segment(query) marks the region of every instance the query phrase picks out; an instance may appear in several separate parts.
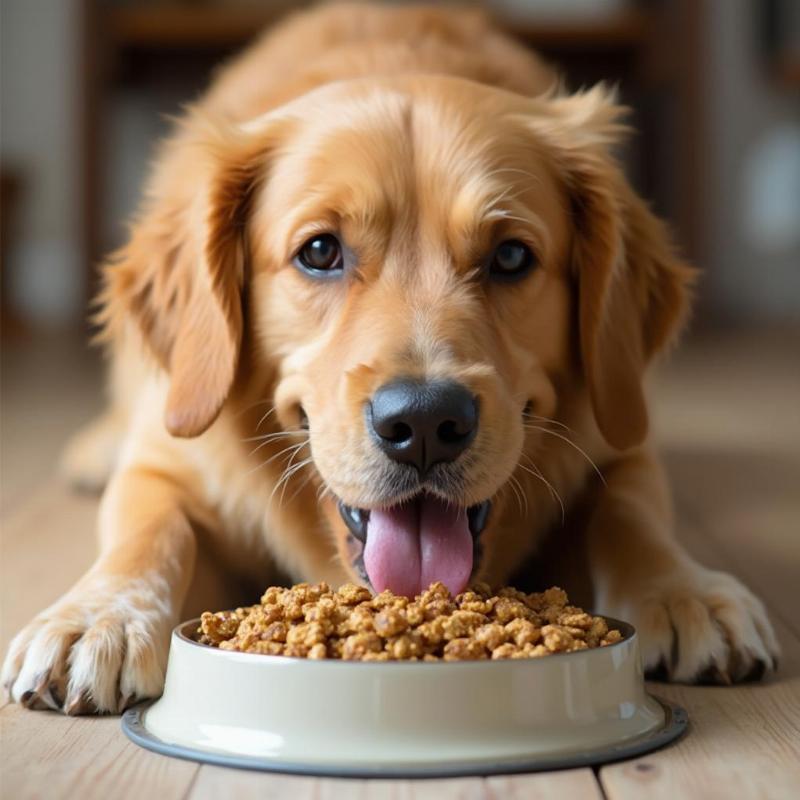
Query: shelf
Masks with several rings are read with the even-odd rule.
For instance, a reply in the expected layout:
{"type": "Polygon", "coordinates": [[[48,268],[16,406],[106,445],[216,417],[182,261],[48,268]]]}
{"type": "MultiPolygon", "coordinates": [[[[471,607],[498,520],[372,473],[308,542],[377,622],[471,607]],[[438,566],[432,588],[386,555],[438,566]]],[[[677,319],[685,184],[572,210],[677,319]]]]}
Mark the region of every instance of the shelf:
{"type": "Polygon", "coordinates": [[[637,9],[630,10],[612,15],[605,19],[578,21],[554,22],[545,21],[534,23],[516,24],[510,21],[505,23],[506,30],[532,46],[543,47],[606,49],[638,47],[645,44],[649,31],[649,15],[637,9]]]}
{"type": "Polygon", "coordinates": [[[775,59],[773,70],[775,76],[779,83],[786,87],[800,87],[800,54],[789,54],[775,59]]]}
{"type": "MultiPolygon", "coordinates": [[[[281,18],[290,8],[297,7],[297,3],[275,3],[266,7],[209,5],[162,4],[111,8],[106,13],[107,29],[118,47],[142,50],[228,48],[244,44],[269,24],[281,18]]],[[[547,48],[574,48],[607,49],[636,47],[644,43],[648,32],[648,15],[636,8],[603,19],[581,21],[505,22],[508,32],[531,45],[547,48]]]]}

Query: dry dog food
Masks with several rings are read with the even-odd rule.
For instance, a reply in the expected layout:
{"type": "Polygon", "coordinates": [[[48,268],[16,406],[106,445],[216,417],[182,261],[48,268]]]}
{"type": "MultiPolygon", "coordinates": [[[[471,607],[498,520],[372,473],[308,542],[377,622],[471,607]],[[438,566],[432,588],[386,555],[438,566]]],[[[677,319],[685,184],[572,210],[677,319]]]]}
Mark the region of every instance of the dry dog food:
{"type": "Polygon", "coordinates": [[[537,657],[612,644],[623,638],[618,630],[609,630],[605,621],[569,604],[565,591],[555,587],[541,593],[528,594],[506,587],[493,594],[488,585],[479,583],[453,598],[443,584],[436,582],[413,600],[385,591],[373,596],[368,589],[348,583],[335,592],[326,584],[299,584],[291,588],[269,587],[262,597],[260,605],[215,613],[203,612],[198,633],[199,642],[227,650],[304,658],[373,661],[405,660],[446,661],[537,657]]]}

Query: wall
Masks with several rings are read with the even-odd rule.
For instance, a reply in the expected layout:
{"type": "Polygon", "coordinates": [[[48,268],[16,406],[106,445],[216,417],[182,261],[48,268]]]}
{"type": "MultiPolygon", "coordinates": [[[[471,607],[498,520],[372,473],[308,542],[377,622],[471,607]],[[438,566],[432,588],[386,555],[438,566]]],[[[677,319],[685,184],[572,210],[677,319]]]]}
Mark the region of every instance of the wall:
{"type": "Polygon", "coordinates": [[[728,320],[743,321],[800,319],[800,95],[795,88],[776,83],[761,52],[756,2],[749,0],[708,0],[709,117],[711,149],[707,156],[710,160],[710,265],[703,292],[711,295],[709,307],[728,320]]]}
{"type": "Polygon", "coordinates": [[[3,0],[0,15],[0,118],[1,125],[0,150],[3,166],[19,173],[23,181],[15,249],[9,254],[8,290],[12,303],[32,322],[52,326],[73,320],[82,313],[85,274],[80,253],[80,165],[78,161],[78,115],[80,106],[78,88],[79,27],[78,0],[3,0]]]}

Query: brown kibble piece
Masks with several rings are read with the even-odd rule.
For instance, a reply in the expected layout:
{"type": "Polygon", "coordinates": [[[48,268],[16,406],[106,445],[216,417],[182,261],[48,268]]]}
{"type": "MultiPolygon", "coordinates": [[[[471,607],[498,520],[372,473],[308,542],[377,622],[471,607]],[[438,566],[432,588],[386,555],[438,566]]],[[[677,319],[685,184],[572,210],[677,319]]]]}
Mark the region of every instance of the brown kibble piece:
{"type": "Polygon", "coordinates": [[[536,626],[530,621],[526,619],[515,619],[505,625],[505,630],[508,636],[512,638],[518,647],[522,647],[528,644],[535,644],[540,640],[542,634],[541,629],[536,626]]]}
{"type": "Polygon", "coordinates": [[[366,587],[358,586],[354,584],[345,584],[337,591],[337,597],[346,605],[356,605],[362,602],[367,602],[372,599],[372,595],[366,587]]]}
{"type": "Polygon", "coordinates": [[[443,628],[444,638],[448,641],[464,637],[471,636],[478,627],[487,622],[486,616],[476,612],[456,610],[443,622],[443,628]]]}
{"type": "Polygon", "coordinates": [[[526,619],[531,617],[532,613],[526,604],[515,598],[501,597],[495,604],[493,610],[493,616],[499,622],[504,624],[518,618],[526,619]]]}
{"type": "Polygon", "coordinates": [[[492,652],[507,642],[508,635],[505,628],[501,625],[497,623],[491,623],[480,626],[474,633],[474,638],[492,652]]]}
{"type": "Polygon", "coordinates": [[[342,658],[346,660],[355,660],[362,659],[366,653],[377,653],[382,651],[383,647],[381,638],[375,633],[357,633],[350,636],[345,640],[342,652],[342,658]]]}
{"type": "Polygon", "coordinates": [[[445,645],[443,655],[444,660],[448,661],[457,660],[469,660],[484,659],[488,656],[485,647],[480,643],[470,638],[457,638],[450,641],[445,645]]]}
{"type": "Polygon", "coordinates": [[[609,629],[606,621],[569,604],[565,592],[556,586],[541,593],[527,594],[508,586],[494,594],[487,584],[477,584],[453,598],[442,583],[434,583],[418,597],[411,599],[385,591],[373,597],[367,588],[348,583],[334,591],[326,584],[302,584],[290,588],[268,587],[258,605],[202,615],[196,637],[200,643],[231,651],[321,660],[330,659],[373,661],[448,661],[486,659],[496,660],[534,658],[613,644],[622,640],[621,632],[609,629]]]}
{"type": "Polygon", "coordinates": [[[622,640],[622,634],[617,630],[610,630],[606,635],[601,641],[601,645],[605,646],[616,643],[622,640]]]}
{"type": "Polygon", "coordinates": [[[403,634],[389,640],[386,644],[385,651],[392,660],[405,660],[424,655],[425,649],[425,645],[421,635],[415,631],[408,634],[403,634]]]}
{"type": "Polygon", "coordinates": [[[320,642],[313,645],[310,649],[307,657],[310,659],[325,659],[327,656],[327,652],[326,647],[324,643],[320,642]]]}
{"type": "Polygon", "coordinates": [[[208,644],[217,644],[231,638],[236,635],[241,621],[232,612],[220,612],[216,614],[209,612],[204,612],[201,617],[200,632],[208,644]]]}
{"type": "Polygon", "coordinates": [[[500,645],[492,650],[492,659],[503,659],[512,658],[519,650],[515,644],[511,643],[505,643],[500,645]]]}
{"type": "Polygon", "coordinates": [[[385,608],[377,614],[374,620],[374,629],[379,636],[386,637],[390,637],[403,632],[409,627],[409,623],[402,612],[393,608],[385,608]]]}
{"type": "Polygon", "coordinates": [[[551,652],[562,652],[570,650],[574,641],[573,637],[565,630],[555,625],[546,625],[541,630],[544,646],[551,652]]]}

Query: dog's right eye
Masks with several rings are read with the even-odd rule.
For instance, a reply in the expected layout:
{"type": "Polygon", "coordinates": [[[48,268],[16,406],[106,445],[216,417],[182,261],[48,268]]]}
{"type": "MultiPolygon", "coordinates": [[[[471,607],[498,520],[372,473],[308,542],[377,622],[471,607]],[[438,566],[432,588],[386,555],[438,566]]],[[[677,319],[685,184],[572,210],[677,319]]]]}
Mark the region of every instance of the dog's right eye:
{"type": "Polygon", "coordinates": [[[341,270],[343,265],[342,248],[337,238],[331,234],[322,234],[314,237],[305,242],[298,252],[296,259],[296,264],[305,271],[314,275],[327,274],[341,270]]]}

